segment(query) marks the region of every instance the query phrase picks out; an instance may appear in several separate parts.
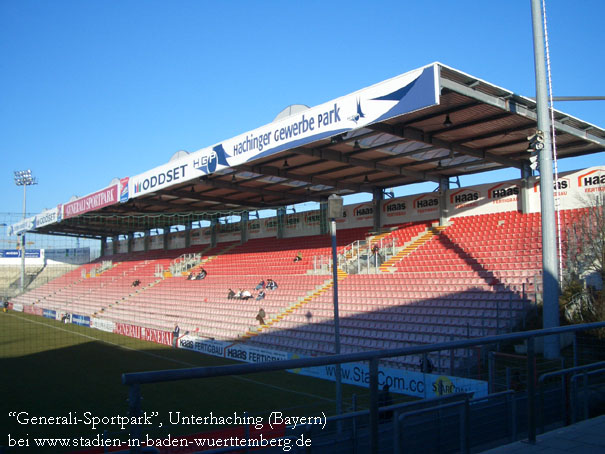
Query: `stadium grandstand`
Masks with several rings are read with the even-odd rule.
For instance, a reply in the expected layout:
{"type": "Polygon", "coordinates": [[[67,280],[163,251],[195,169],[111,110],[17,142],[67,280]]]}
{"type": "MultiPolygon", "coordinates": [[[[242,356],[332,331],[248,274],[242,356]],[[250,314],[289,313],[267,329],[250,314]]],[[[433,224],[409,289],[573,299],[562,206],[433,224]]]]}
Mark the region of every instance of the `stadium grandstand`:
{"type": "MultiPolygon", "coordinates": [[[[536,102],[437,62],[315,107],[289,106],[274,122],[195,152],[175,154],[166,164],[112,182],[108,187],[22,220],[6,220],[6,244],[17,244],[17,234],[34,240],[35,248],[3,250],[1,291],[7,303],[2,319],[6,346],[2,353],[13,369],[42,368],[58,382],[71,369],[83,389],[67,391],[85,407],[107,415],[175,411],[193,404],[197,414],[240,412],[265,417],[270,410],[321,413],[329,428],[321,432],[310,423],[263,434],[273,440],[297,440],[312,435],[315,448],[305,452],[337,452],[333,440],[340,440],[342,452],[371,452],[375,370],[381,390],[388,383],[393,400],[382,401],[380,436],[381,452],[414,452],[424,445],[431,452],[457,452],[460,446],[476,451],[531,435],[529,405],[537,406],[543,431],[595,414],[602,375],[587,375],[582,392],[559,389],[561,370],[597,363],[604,351],[594,336],[569,330],[560,336],[561,354],[554,358],[543,355],[546,343],[524,339],[524,331],[538,328],[543,305],[543,249],[540,178],[533,165],[531,143],[537,132],[536,102]],[[137,396],[130,390],[128,410],[120,377],[98,370],[97,357],[105,370],[118,365],[125,374],[183,367],[256,364],[255,373],[271,362],[316,360],[280,373],[228,384],[193,382],[213,403],[191,395],[191,388],[142,387],[143,407],[136,408],[137,396]],[[506,168],[519,169],[518,179],[461,187],[458,177],[506,168]],[[436,190],[393,198],[391,188],[432,181],[436,190]],[[338,368],[320,362],[336,353],[352,355],[338,368]],[[527,403],[538,388],[549,397],[545,401],[527,403]],[[371,201],[347,203],[360,193],[372,194],[371,201]],[[233,399],[209,397],[215,388],[233,399]],[[97,342],[118,347],[111,356],[97,342]],[[147,362],[139,363],[134,352],[144,352],[147,362]],[[180,392],[178,403],[164,396],[180,392]],[[334,394],[334,379],[345,387],[334,394]]],[[[577,226],[589,223],[605,192],[604,165],[556,174],[554,185],[558,239],[555,245],[562,270],[578,253],[577,226]]],[[[555,110],[554,115],[558,160],[605,151],[605,130],[555,110]]],[[[144,427],[138,438],[188,437],[206,428],[184,424],[170,433],[144,427]]],[[[47,388],[30,399],[16,392],[10,410],[21,402],[42,401],[55,392],[47,388]]],[[[113,422],[98,425],[106,439],[129,434],[113,422]]],[[[584,270],[578,275],[592,287],[603,286],[595,274],[584,270]]],[[[217,437],[226,435],[225,424],[211,424],[217,437]]],[[[6,445],[6,453],[17,452],[19,445],[6,445]]],[[[60,452],[104,452],[74,448],[60,452]]],[[[13,417],[4,424],[19,428],[13,417]]]]}

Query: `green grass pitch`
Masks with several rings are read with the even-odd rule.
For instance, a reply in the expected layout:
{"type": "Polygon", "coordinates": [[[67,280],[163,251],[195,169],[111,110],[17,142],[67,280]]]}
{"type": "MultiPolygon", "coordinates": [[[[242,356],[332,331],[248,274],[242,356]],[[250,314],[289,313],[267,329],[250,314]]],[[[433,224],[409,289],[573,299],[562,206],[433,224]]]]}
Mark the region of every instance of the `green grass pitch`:
{"type": "MultiPolygon", "coordinates": [[[[0,314],[0,378],[2,385],[2,413],[0,417],[0,446],[7,446],[9,433],[12,438],[55,437],[92,437],[104,430],[121,437],[128,437],[129,429],[121,430],[117,425],[101,425],[93,431],[90,424],[56,425],[19,424],[9,412],[27,412],[30,416],[48,417],[74,414],[81,418],[86,412],[99,417],[121,415],[128,416],[128,387],[121,383],[122,373],[131,372],[232,364],[229,360],[165,346],[27,314],[10,311],[0,314]]],[[[245,376],[198,380],[191,380],[141,386],[142,411],[158,412],[160,418],[168,419],[168,412],[181,412],[185,415],[231,415],[235,412],[266,417],[271,411],[283,411],[285,415],[301,416],[334,413],[334,383],[283,372],[272,372],[245,376]]],[[[169,431],[173,436],[215,430],[216,426],[172,426],[169,431]]],[[[359,395],[359,402],[367,402],[368,390],[344,385],[343,398],[346,407],[353,393],[359,395]]],[[[165,429],[153,428],[145,431],[157,437],[166,435],[165,429]]],[[[28,451],[12,447],[7,453],[28,451]]]]}

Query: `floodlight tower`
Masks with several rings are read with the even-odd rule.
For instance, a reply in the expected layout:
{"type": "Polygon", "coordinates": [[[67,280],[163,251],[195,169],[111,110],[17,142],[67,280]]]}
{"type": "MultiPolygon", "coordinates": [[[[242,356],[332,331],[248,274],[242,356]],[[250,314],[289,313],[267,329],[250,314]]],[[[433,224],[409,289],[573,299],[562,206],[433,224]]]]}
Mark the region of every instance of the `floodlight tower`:
{"type": "MultiPolygon", "coordinates": [[[[542,20],[543,16],[542,6],[540,0],[531,0],[536,88],[537,140],[535,148],[537,152],[540,175],[540,197],[542,233],[543,301],[543,328],[554,328],[559,326],[559,284],[560,280],[556,247],[556,233],[553,172],[551,119],[549,114],[548,93],[546,79],[545,34],[542,20]]],[[[558,335],[544,337],[544,358],[549,359],[556,359],[560,357],[560,339],[558,335]]]]}
{"type": "MultiPolygon", "coordinates": [[[[27,186],[37,184],[37,179],[32,174],[31,170],[29,168],[28,170],[14,171],[15,184],[18,186],[23,186],[23,221],[26,217],[26,190],[27,186]]],[[[20,282],[21,292],[24,292],[25,282],[25,255],[26,249],[25,232],[23,232],[21,236],[21,284],[20,282]]]]}

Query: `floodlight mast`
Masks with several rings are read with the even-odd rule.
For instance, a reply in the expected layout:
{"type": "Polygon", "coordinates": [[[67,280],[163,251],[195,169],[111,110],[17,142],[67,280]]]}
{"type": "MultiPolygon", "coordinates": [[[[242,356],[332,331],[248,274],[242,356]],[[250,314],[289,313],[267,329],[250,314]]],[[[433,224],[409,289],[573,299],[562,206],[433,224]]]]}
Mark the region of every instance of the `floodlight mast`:
{"type": "MultiPolygon", "coordinates": [[[[23,186],[23,221],[26,217],[26,190],[27,186],[37,184],[37,179],[32,174],[31,170],[29,168],[28,170],[14,171],[15,184],[18,186],[23,186]]],[[[26,250],[25,232],[23,232],[21,236],[21,278],[20,285],[21,293],[23,293],[25,288],[25,258],[26,250]]]]}
{"type": "MultiPolygon", "coordinates": [[[[553,164],[552,159],[551,122],[549,114],[546,79],[544,31],[542,20],[542,10],[539,0],[531,0],[536,87],[537,117],[537,130],[543,133],[543,146],[538,152],[538,160],[540,172],[540,185],[542,244],[543,288],[543,328],[553,328],[559,326],[559,277],[557,262],[554,199],[553,164]]],[[[560,341],[558,336],[546,336],[544,340],[544,357],[548,359],[555,359],[560,357],[560,341]]]]}

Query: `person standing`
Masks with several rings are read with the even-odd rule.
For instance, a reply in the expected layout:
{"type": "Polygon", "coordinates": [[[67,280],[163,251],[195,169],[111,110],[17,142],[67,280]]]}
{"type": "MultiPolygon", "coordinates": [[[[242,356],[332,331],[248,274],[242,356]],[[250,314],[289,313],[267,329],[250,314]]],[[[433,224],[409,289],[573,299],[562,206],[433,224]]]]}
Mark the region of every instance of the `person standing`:
{"type": "Polygon", "coordinates": [[[177,348],[178,346],[178,340],[180,332],[180,328],[179,327],[176,323],[173,332],[173,340],[172,345],[173,343],[173,348],[177,348]]]}
{"type": "Polygon", "coordinates": [[[266,316],[266,314],[263,308],[260,308],[260,309],[256,317],[256,320],[259,321],[260,326],[265,324],[264,319],[266,316]]]}

